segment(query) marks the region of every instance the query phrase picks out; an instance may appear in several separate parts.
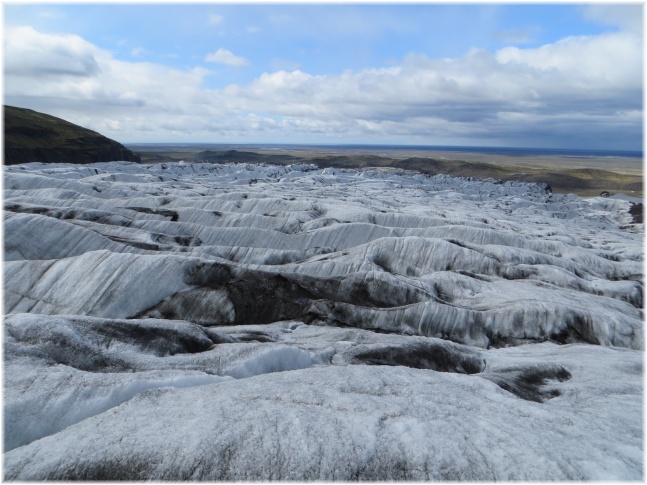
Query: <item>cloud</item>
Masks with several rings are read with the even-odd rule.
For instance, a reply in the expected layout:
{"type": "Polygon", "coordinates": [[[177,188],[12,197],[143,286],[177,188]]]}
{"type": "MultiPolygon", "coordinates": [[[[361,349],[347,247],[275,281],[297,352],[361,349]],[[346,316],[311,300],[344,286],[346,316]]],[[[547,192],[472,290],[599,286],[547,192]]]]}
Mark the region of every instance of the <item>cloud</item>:
{"type": "Polygon", "coordinates": [[[620,88],[641,83],[642,61],[642,43],[640,38],[626,33],[608,33],[593,37],[588,36],[568,37],[553,44],[545,45],[535,49],[524,50],[513,47],[504,48],[496,53],[497,61],[503,65],[515,65],[520,69],[532,70],[540,73],[553,72],[568,80],[569,84],[588,85],[594,88],[605,86],[620,88]]]}
{"type": "Polygon", "coordinates": [[[281,70],[294,71],[299,69],[300,65],[296,62],[284,59],[279,58],[275,58],[270,61],[270,65],[273,70],[281,70]]]}
{"type": "Polygon", "coordinates": [[[245,29],[246,32],[252,34],[261,32],[261,30],[259,27],[253,26],[246,26],[245,29]]]}
{"type": "Polygon", "coordinates": [[[615,135],[625,143],[630,132],[636,146],[641,146],[641,119],[626,113],[642,113],[642,51],[639,37],[622,32],[590,37],[570,37],[535,49],[505,48],[493,53],[475,48],[460,58],[434,59],[412,53],[396,66],[330,75],[315,76],[301,71],[265,73],[247,86],[230,86],[225,92],[245,110],[270,113],[289,122],[292,129],[324,133],[323,125],[330,127],[328,132],[379,139],[399,137],[430,139],[498,140],[502,143],[530,143],[537,145],[564,143],[593,145],[603,143],[600,134],[605,132],[604,143],[612,143],[615,135]]]}
{"type": "Polygon", "coordinates": [[[643,5],[639,3],[635,4],[602,4],[582,5],[581,7],[584,17],[588,20],[608,25],[616,26],[627,32],[638,34],[642,34],[643,16],[643,5]]]}
{"type": "Polygon", "coordinates": [[[286,24],[292,21],[293,17],[287,14],[281,13],[279,14],[270,14],[268,18],[269,22],[273,24],[282,25],[286,24]]]}
{"type": "Polygon", "coordinates": [[[66,14],[58,10],[54,10],[49,9],[45,10],[41,10],[36,14],[40,17],[44,19],[58,19],[65,18],[66,14]]]}
{"type": "Polygon", "coordinates": [[[517,29],[502,31],[496,31],[491,34],[494,39],[500,42],[510,44],[524,44],[533,42],[535,36],[539,30],[538,28],[525,28],[523,29],[517,29]]]}
{"type": "Polygon", "coordinates": [[[95,46],[78,36],[72,35],[64,35],[52,36],[40,33],[28,25],[19,27],[10,27],[5,30],[4,41],[5,60],[4,65],[6,74],[17,76],[36,77],[40,76],[44,77],[64,75],[83,77],[90,77],[96,75],[100,69],[95,57],[98,50],[95,46]]]}
{"type": "Polygon", "coordinates": [[[438,116],[448,120],[458,117],[476,121],[488,118],[500,111],[551,111],[555,112],[575,110],[579,113],[596,110],[603,105],[621,108],[640,107],[642,83],[641,51],[639,40],[620,34],[614,34],[598,38],[570,38],[559,43],[534,49],[505,48],[493,54],[483,50],[474,49],[461,58],[449,59],[431,59],[423,55],[410,54],[397,66],[324,76],[313,76],[300,71],[267,73],[248,86],[235,88],[236,96],[248,102],[267,104],[264,109],[288,116],[304,116],[308,113],[332,115],[339,113],[351,118],[405,120],[417,116],[438,116]]]}
{"type": "Polygon", "coordinates": [[[216,14],[210,14],[209,17],[208,21],[209,25],[219,25],[223,23],[224,18],[222,15],[216,14]]]}
{"type": "Polygon", "coordinates": [[[205,61],[219,63],[231,66],[235,66],[237,67],[247,65],[248,61],[244,58],[236,56],[230,51],[220,47],[217,51],[210,53],[205,56],[205,61]]]}
{"type": "Polygon", "coordinates": [[[182,71],[151,63],[121,61],[113,58],[112,54],[93,45],[77,36],[39,33],[30,27],[8,27],[5,32],[5,69],[4,83],[6,104],[26,107],[52,114],[99,131],[103,130],[119,139],[131,130],[138,131],[142,126],[157,127],[158,121],[167,117],[181,116],[186,109],[193,110],[205,92],[200,87],[204,79],[210,72],[203,68],[182,71]],[[110,120],[119,122],[123,129],[119,134],[112,131],[110,120]]]}
{"type": "MultiPolygon", "coordinates": [[[[202,82],[212,73],[204,68],[179,70],[152,63],[119,61],[106,51],[76,36],[40,33],[31,28],[8,28],[5,33],[5,102],[44,111],[96,130],[121,141],[241,141],[382,143],[481,144],[636,149],[642,147],[642,37],[627,31],[567,38],[535,48],[506,47],[494,52],[474,48],[461,57],[441,59],[413,53],[391,66],[317,76],[285,65],[282,70],[264,73],[248,84],[233,84],[221,89],[207,89],[202,82]]],[[[207,61],[238,65],[245,61],[223,48],[207,56],[207,61]]]]}
{"type": "Polygon", "coordinates": [[[145,49],[141,47],[136,47],[131,50],[131,55],[134,57],[140,57],[145,51],[145,49]]]}

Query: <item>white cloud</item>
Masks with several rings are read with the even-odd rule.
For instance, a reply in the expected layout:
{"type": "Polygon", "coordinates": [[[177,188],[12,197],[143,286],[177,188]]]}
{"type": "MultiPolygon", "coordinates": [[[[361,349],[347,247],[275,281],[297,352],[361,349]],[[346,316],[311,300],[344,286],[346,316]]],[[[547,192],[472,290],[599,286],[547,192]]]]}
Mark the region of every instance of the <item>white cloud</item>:
{"type": "Polygon", "coordinates": [[[242,109],[263,111],[289,120],[294,129],[310,129],[315,133],[324,133],[323,125],[349,136],[416,136],[428,139],[430,134],[443,138],[494,139],[528,143],[535,133],[544,135],[535,138],[535,143],[544,144],[570,135],[573,143],[601,143],[599,136],[603,131],[611,141],[616,134],[623,142],[631,135],[638,145],[641,123],[633,117],[631,121],[619,112],[640,112],[642,108],[642,53],[640,39],[624,32],[591,37],[574,37],[535,49],[505,48],[494,54],[476,49],[457,59],[431,59],[422,55],[409,55],[397,66],[331,75],[314,76],[300,71],[266,73],[247,86],[231,86],[225,91],[242,109]]]}
{"type": "MultiPolygon", "coordinates": [[[[414,53],[392,66],[320,76],[294,69],[265,73],[246,85],[231,85],[219,90],[204,88],[203,81],[211,72],[202,68],[183,71],[152,63],[123,61],[77,36],[42,34],[29,27],[9,28],[5,32],[5,102],[50,113],[89,127],[121,141],[232,141],[276,140],[285,142],[307,140],[359,142],[453,143],[486,141],[490,143],[547,146],[556,144],[605,148],[642,145],[642,50],[640,37],[624,31],[588,37],[571,37],[530,50],[510,46],[493,53],[475,48],[459,58],[437,59],[414,53]]],[[[223,48],[207,56],[211,62],[239,65],[246,61],[223,48]]]]}
{"type": "Polygon", "coordinates": [[[500,31],[496,31],[492,33],[492,37],[501,42],[511,44],[524,44],[532,42],[534,40],[534,36],[538,33],[539,29],[535,27],[536,28],[529,28],[500,31]]]}
{"type": "Polygon", "coordinates": [[[273,24],[283,25],[288,23],[292,21],[292,17],[291,16],[287,14],[282,13],[280,14],[273,14],[269,15],[268,20],[273,24]]]}
{"type": "Polygon", "coordinates": [[[272,69],[277,70],[281,70],[294,71],[299,69],[300,65],[296,62],[284,59],[277,58],[270,60],[270,65],[272,69]]]}
{"type": "Polygon", "coordinates": [[[5,100],[7,104],[27,107],[56,115],[99,131],[104,129],[118,139],[132,130],[145,125],[152,127],[157,126],[157,118],[170,115],[179,116],[186,110],[192,110],[205,93],[200,86],[209,72],[203,68],[181,71],[150,63],[138,62],[127,62],[114,59],[111,54],[76,36],[40,33],[29,27],[8,27],[5,32],[5,100]],[[112,132],[110,121],[118,121],[123,130],[120,135],[112,132]]]}
{"type": "Polygon", "coordinates": [[[4,38],[5,74],[29,76],[42,76],[63,75],[87,77],[95,75],[100,70],[95,58],[97,48],[80,37],[73,35],[61,35],[53,36],[40,33],[30,26],[6,28],[4,38]]]}
{"type": "Polygon", "coordinates": [[[559,43],[534,49],[505,48],[495,54],[475,49],[460,58],[446,60],[428,58],[422,55],[409,55],[399,66],[326,76],[312,76],[299,71],[267,73],[248,86],[235,88],[236,96],[250,104],[261,104],[264,110],[287,116],[331,115],[338,113],[350,118],[403,120],[419,116],[435,116],[449,120],[477,121],[489,118],[498,111],[526,110],[586,112],[599,109],[603,105],[619,107],[628,104],[640,105],[640,93],[642,86],[641,49],[637,39],[622,33],[592,38],[571,38],[559,43]]]}
{"type": "Polygon", "coordinates": [[[48,10],[42,10],[37,13],[38,16],[45,19],[56,19],[65,18],[66,14],[58,10],[46,9],[48,10]]]}
{"type": "Polygon", "coordinates": [[[245,58],[234,55],[231,51],[220,47],[217,51],[210,53],[205,56],[205,61],[219,63],[231,66],[243,66],[248,64],[248,62],[245,58]]]}
{"type": "Polygon", "coordinates": [[[625,31],[638,34],[642,33],[643,19],[643,3],[623,4],[619,3],[582,5],[581,8],[586,19],[604,24],[617,26],[625,31]]]}
{"type": "Polygon", "coordinates": [[[140,57],[145,51],[145,49],[141,47],[136,47],[131,50],[131,55],[134,57],[140,57]]]}
{"type": "Polygon", "coordinates": [[[528,69],[542,73],[551,71],[568,80],[570,84],[586,85],[596,88],[607,86],[618,88],[641,85],[642,59],[642,43],[640,38],[626,33],[612,33],[591,37],[568,37],[556,43],[543,46],[539,48],[522,50],[515,47],[505,48],[497,52],[496,59],[502,64],[515,64],[521,69],[528,69]]]}
{"type": "Polygon", "coordinates": [[[209,25],[219,25],[223,23],[224,18],[222,15],[216,14],[210,14],[209,17],[208,21],[209,25]]]}
{"type": "Polygon", "coordinates": [[[253,26],[246,26],[245,29],[246,32],[252,34],[261,32],[261,30],[259,27],[253,26]]]}

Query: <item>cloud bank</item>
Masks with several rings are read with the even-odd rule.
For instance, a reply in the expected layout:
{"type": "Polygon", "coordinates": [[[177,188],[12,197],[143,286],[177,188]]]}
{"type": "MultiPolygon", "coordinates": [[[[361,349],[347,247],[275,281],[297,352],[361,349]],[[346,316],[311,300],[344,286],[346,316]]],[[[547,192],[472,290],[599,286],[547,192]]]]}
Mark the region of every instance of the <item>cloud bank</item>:
{"type": "MultiPolygon", "coordinates": [[[[205,81],[213,72],[201,66],[182,71],[159,64],[123,61],[79,36],[41,33],[30,27],[8,27],[5,31],[5,103],[37,109],[95,129],[122,142],[146,141],[383,143],[456,144],[638,149],[642,148],[642,32],[630,28],[594,36],[569,37],[537,48],[506,47],[495,52],[473,49],[460,57],[437,59],[413,52],[392,66],[315,76],[299,70],[266,72],[249,84],[233,84],[221,89],[208,89],[205,81]]],[[[248,61],[223,48],[205,55],[205,61],[243,67],[248,61]]],[[[594,9],[589,15],[602,15],[594,9]]]]}
{"type": "Polygon", "coordinates": [[[205,57],[205,62],[212,62],[219,63],[231,66],[243,66],[249,63],[247,60],[241,57],[237,56],[230,51],[224,48],[220,48],[212,53],[207,54],[205,57]]]}

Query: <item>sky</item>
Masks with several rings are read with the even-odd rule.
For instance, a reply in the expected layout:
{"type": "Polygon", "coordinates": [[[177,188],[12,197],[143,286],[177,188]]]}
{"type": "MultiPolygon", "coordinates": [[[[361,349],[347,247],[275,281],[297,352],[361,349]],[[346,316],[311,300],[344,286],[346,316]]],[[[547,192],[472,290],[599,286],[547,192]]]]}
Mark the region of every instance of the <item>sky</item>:
{"type": "Polygon", "coordinates": [[[529,4],[387,3],[365,4],[313,3],[72,4],[4,2],[4,104],[41,111],[95,130],[122,143],[225,143],[368,144],[486,146],[626,150],[643,149],[643,4],[529,4]]]}

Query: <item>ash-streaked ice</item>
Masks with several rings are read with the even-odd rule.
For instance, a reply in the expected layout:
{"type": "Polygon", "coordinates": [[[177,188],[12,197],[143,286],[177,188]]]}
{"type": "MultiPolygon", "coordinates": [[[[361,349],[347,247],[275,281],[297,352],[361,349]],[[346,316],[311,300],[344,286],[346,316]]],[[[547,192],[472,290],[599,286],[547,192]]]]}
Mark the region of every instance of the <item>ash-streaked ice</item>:
{"type": "Polygon", "coordinates": [[[629,200],[554,194],[545,185],[433,176],[391,169],[321,169],[308,165],[177,163],[147,165],[113,162],[87,165],[37,164],[5,166],[4,479],[9,480],[468,480],[642,480],[643,474],[642,373],[643,349],[643,224],[633,224],[629,200]]]}

